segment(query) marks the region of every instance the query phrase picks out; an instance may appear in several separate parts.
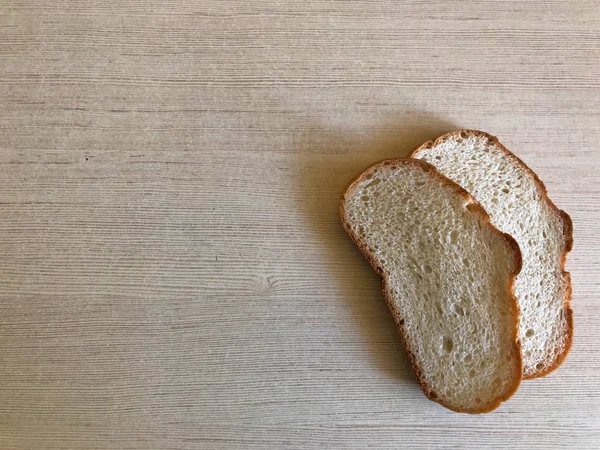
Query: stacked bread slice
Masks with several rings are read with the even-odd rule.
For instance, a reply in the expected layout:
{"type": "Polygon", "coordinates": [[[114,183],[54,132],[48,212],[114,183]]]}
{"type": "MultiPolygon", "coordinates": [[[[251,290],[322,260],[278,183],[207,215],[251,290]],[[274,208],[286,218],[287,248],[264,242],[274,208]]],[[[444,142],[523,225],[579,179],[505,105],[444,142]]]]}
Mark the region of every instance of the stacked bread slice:
{"type": "Polygon", "coordinates": [[[573,330],[570,277],[564,270],[566,255],[572,247],[572,225],[569,216],[550,201],[543,183],[527,166],[490,135],[479,131],[461,130],[443,136],[416,149],[409,158],[385,161],[372,165],[349,184],[342,197],[341,214],[345,228],[383,279],[383,292],[395,319],[421,388],[428,397],[455,411],[473,413],[490,412],[515,392],[522,378],[543,377],[562,363],[571,345],[573,330]]]}

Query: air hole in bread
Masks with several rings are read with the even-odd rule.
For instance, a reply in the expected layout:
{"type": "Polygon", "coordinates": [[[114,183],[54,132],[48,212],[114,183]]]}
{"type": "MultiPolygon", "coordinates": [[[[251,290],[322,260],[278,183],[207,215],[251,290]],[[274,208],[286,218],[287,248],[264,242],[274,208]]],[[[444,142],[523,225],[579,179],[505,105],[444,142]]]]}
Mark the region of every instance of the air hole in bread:
{"type": "MultiPolygon", "coordinates": [[[[377,185],[377,184],[381,183],[381,179],[377,178],[374,179],[364,187],[364,189],[368,189],[369,188],[377,185]]],[[[372,178],[372,175],[369,175],[368,179],[372,178]]]]}
{"type": "Polygon", "coordinates": [[[471,354],[467,354],[466,356],[465,354],[464,360],[465,362],[469,362],[472,361],[472,356],[471,354]]]}
{"type": "Polygon", "coordinates": [[[465,311],[460,305],[456,304],[454,304],[453,307],[455,312],[457,316],[465,316],[465,311]]]}
{"type": "Polygon", "coordinates": [[[544,231],[543,230],[542,235],[545,240],[547,238],[547,234],[546,231],[544,231]]]}
{"type": "Polygon", "coordinates": [[[468,136],[466,132],[465,131],[461,131],[460,133],[460,137],[463,139],[466,139],[468,136]]]}
{"type": "Polygon", "coordinates": [[[423,186],[427,183],[424,181],[418,181],[414,183],[416,184],[414,185],[419,186],[423,186]]]}
{"type": "Polygon", "coordinates": [[[534,330],[532,329],[528,329],[525,334],[526,337],[529,338],[533,337],[534,335],[534,330]]]}
{"type": "Polygon", "coordinates": [[[451,338],[447,337],[443,337],[442,340],[442,345],[444,352],[449,353],[451,353],[453,349],[454,346],[453,341],[451,338]]]}
{"type": "Polygon", "coordinates": [[[544,367],[543,363],[540,363],[536,364],[536,370],[538,370],[538,371],[542,369],[544,367]]]}
{"type": "Polygon", "coordinates": [[[369,196],[363,195],[362,197],[361,195],[361,200],[364,202],[368,202],[369,200],[369,196]]]}
{"type": "Polygon", "coordinates": [[[424,268],[425,273],[429,274],[433,271],[430,265],[425,265],[424,268]]]}
{"type": "Polygon", "coordinates": [[[441,156],[437,155],[439,156],[435,156],[436,161],[437,160],[441,160],[441,156]]]}
{"type": "Polygon", "coordinates": [[[472,378],[474,378],[476,375],[476,371],[473,369],[472,368],[469,372],[469,376],[472,378]]]}
{"type": "Polygon", "coordinates": [[[456,244],[458,240],[458,232],[457,230],[453,230],[450,234],[450,240],[452,244],[456,244]]]}
{"type": "Polygon", "coordinates": [[[436,303],[436,309],[439,315],[443,315],[443,310],[440,304],[438,303],[436,303]]]}
{"type": "Polygon", "coordinates": [[[502,191],[503,192],[507,194],[511,191],[507,188],[503,188],[502,191]]]}
{"type": "Polygon", "coordinates": [[[463,263],[465,266],[469,266],[470,265],[470,261],[466,258],[463,258],[463,263]]]}
{"type": "Polygon", "coordinates": [[[499,198],[493,197],[491,200],[492,203],[497,204],[499,200],[497,199],[499,198]]]}

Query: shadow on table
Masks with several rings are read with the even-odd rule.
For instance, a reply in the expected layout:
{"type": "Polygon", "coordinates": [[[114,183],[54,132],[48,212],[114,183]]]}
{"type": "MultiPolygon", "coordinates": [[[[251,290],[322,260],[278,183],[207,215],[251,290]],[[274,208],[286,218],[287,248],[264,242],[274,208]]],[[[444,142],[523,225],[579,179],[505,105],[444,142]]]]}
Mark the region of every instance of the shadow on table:
{"type": "Polygon", "coordinates": [[[378,127],[360,135],[355,135],[312,126],[301,137],[295,153],[294,186],[298,193],[298,208],[316,237],[321,252],[326,255],[325,264],[332,278],[337,280],[339,295],[343,298],[355,325],[375,365],[392,377],[405,380],[414,380],[409,361],[402,345],[394,322],[381,293],[381,281],[362,254],[350,239],[343,228],[339,216],[339,204],[342,191],[351,179],[368,166],[381,159],[406,157],[412,149],[424,142],[458,128],[452,123],[418,113],[396,116],[378,127]]]}

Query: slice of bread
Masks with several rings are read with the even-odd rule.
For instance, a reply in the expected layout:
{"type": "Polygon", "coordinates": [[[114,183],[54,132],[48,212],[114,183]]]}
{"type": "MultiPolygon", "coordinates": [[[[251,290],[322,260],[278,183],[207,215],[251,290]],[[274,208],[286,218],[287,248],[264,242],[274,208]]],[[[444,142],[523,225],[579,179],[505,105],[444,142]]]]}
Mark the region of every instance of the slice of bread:
{"type": "Polygon", "coordinates": [[[512,283],[521,266],[521,257],[516,241],[492,226],[486,213],[466,191],[440,174],[430,165],[415,159],[400,159],[380,162],[365,170],[346,189],[341,200],[341,218],[347,231],[383,279],[383,292],[397,325],[419,383],[427,397],[456,412],[479,413],[491,411],[515,392],[522,377],[522,365],[518,337],[518,305],[512,293],[512,283]]]}
{"type": "Polygon", "coordinates": [[[566,255],[572,248],[572,223],[570,217],[554,205],[547,196],[546,188],[533,171],[503,146],[496,137],[479,131],[461,130],[443,136],[416,149],[411,156],[431,163],[444,175],[457,183],[475,197],[488,213],[494,226],[515,238],[519,245],[523,259],[523,268],[516,280],[514,290],[521,310],[519,335],[522,347],[524,378],[534,378],[546,375],[562,363],[571,347],[573,331],[572,311],[570,307],[571,293],[570,274],[564,271],[566,255]]]}

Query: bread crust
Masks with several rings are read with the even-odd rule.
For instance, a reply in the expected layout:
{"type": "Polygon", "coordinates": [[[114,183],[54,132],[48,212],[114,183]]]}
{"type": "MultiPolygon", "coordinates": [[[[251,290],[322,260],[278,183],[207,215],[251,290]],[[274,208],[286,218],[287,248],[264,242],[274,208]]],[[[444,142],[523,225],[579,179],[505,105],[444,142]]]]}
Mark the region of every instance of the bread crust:
{"type": "Polygon", "coordinates": [[[534,171],[503,145],[499,141],[497,137],[482,131],[464,129],[445,134],[432,141],[428,141],[414,149],[408,157],[417,159],[419,151],[439,144],[449,139],[458,138],[466,138],[470,136],[488,139],[508,157],[524,170],[532,175],[537,186],[540,190],[544,199],[551,209],[561,220],[563,224],[563,240],[565,249],[561,257],[560,267],[562,276],[566,279],[567,284],[563,301],[562,313],[565,319],[565,327],[564,331],[565,341],[563,350],[555,354],[552,362],[534,373],[522,375],[524,379],[533,379],[543,377],[557,369],[565,360],[572,346],[574,329],[573,316],[573,311],[571,307],[572,289],[570,273],[565,271],[566,259],[573,246],[573,226],[571,218],[565,211],[559,209],[549,198],[546,187],[534,171]]]}
{"type": "Polygon", "coordinates": [[[408,355],[419,386],[428,399],[432,400],[453,411],[460,413],[480,414],[489,412],[495,409],[514,394],[519,386],[522,378],[522,366],[521,347],[518,335],[519,305],[513,291],[514,282],[522,266],[522,259],[520,250],[516,241],[509,235],[500,231],[491,224],[489,216],[481,205],[464,189],[437,171],[433,165],[420,160],[408,158],[381,160],[370,166],[351,180],[342,194],[340,210],[341,221],[346,231],[364,255],[374,269],[382,278],[382,289],[385,300],[396,323],[401,340],[408,355]],[[507,388],[505,393],[494,398],[487,404],[471,408],[457,408],[438,398],[436,393],[426,384],[423,375],[408,341],[403,318],[393,304],[388,285],[388,275],[377,263],[364,241],[354,233],[348,221],[345,209],[345,200],[348,193],[369,174],[379,167],[397,167],[403,165],[413,165],[419,167],[450,187],[460,196],[464,198],[468,204],[467,208],[473,213],[494,232],[503,238],[512,252],[514,257],[513,265],[514,269],[509,278],[510,306],[515,319],[512,334],[513,347],[511,351],[515,363],[514,372],[514,382],[507,388]]]}

